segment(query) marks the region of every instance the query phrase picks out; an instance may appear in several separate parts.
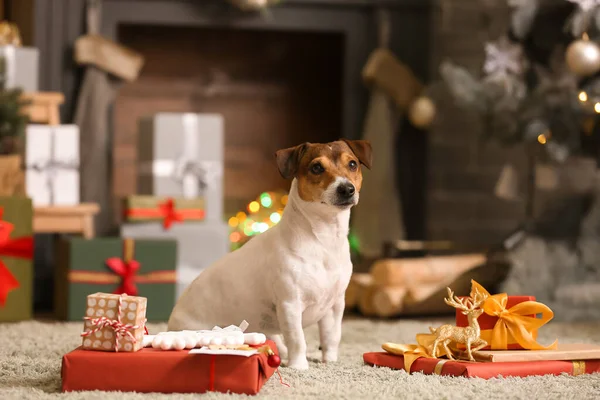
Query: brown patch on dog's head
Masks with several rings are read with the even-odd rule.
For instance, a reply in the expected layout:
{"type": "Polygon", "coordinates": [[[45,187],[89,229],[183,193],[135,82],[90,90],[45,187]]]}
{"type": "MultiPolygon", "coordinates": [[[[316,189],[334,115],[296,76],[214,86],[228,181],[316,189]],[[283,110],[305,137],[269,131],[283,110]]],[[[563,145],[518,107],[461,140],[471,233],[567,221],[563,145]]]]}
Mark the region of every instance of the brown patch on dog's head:
{"type": "Polygon", "coordinates": [[[341,140],[328,143],[306,143],[276,152],[277,165],[282,176],[286,179],[296,178],[299,195],[304,201],[319,202],[344,207],[355,204],[362,184],[361,164],[370,169],[372,162],[372,150],[369,142],[362,140],[341,140]],[[337,182],[336,187],[332,186],[333,182],[337,182]],[[328,190],[328,196],[324,195],[328,190]]]}

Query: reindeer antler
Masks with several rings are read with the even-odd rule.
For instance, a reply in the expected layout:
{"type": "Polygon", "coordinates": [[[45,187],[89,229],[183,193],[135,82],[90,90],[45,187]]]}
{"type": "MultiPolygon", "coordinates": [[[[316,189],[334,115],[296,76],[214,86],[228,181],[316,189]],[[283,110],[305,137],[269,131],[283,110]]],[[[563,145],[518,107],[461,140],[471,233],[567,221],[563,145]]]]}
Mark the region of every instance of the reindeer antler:
{"type": "Polygon", "coordinates": [[[472,308],[469,306],[468,301],[470,299],[460,299],[456,296],[455,296],[453,291],[448,287],[447,289],[448,293],[448,298],[445,298],[444,300],[446,304],[463,311],[470,311],[472,308]]]}
{"type": "Polygon", "coordinates": [[[477,289],[475,289],[475,293],[472,297],[472,307],[473,309],[478,308],[484,303],[488,296],[486,294],[482,293],[477,289]]]}

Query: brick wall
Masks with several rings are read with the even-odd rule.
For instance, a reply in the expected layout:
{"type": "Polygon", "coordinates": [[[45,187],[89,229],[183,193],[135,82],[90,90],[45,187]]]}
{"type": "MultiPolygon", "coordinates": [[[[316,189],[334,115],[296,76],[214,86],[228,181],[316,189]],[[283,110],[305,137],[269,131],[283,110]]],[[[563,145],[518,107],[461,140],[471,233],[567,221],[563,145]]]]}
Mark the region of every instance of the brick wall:
{"type": "MultiPolygon", "coordinates": [[[[492,144],[482,145],[478,140],[481,128],[475,115],[455,106],[450,96],[445,94],[438,105],[438,119],[429,133],[428,196],[428,214],[427,229],[429,238],[471,243],[475,242],[494,243],[500,240],[523,219],[525,206],[523,201],[509,202],[497,198],[493,191],[503,165],[510,160],[516,163],[520,171],[524,171],[525,159],[522,149],[507,150],[492,144]]],[[[442,60],[449,59],[477,74],[484,58],[483,43],[506,29],[508,10],[497,7],[493,9],[487,8],[482,1],[466,0],[443,0],[436,15],[434,28],[433,65],[436,71],[432,76],[438,76],[437,67],[442,60]],[[492,15],[498,18],[487,18],[492,15]]]]}

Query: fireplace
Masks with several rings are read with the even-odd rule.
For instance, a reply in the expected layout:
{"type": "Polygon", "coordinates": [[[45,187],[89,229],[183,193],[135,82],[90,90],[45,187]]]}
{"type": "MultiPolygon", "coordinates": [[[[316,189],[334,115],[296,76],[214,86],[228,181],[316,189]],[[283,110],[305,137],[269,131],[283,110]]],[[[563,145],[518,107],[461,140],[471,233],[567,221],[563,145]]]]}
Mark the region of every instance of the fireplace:
{"type": "Polygon", "coordinates": [[[232,29],[213,27],[187,27],[156,25],[126,25],[119,26],[118,37],[120,42],[144,55],[146,61],[140,77],[120,90],[114,110],[113,157],[113,190],[117,198],[136,193],[137,124],[141,117],[161,112],[184,112],[215,113],[223,116],[225,125],[224,208],[227,215],[235,214],[264,190],[288,190],[289,184],[280,177],[274,162],[274,153],[278,149],[306,142],[332,141],[342,137],[342,90],[344,35],[337,32],[232,29]]]}

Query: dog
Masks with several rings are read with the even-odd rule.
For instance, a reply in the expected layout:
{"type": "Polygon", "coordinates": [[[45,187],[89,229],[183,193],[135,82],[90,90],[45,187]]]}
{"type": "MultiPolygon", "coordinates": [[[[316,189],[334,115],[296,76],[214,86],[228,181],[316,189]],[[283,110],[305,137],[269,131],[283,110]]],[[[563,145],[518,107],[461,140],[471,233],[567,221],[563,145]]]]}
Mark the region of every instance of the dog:
{"type": "Polygon", "coordinates": [[[253,329],[261,331],[274,341],[282,359],[288,358],[287,367],[303,370],[309,368],[306,352],[306,344],[303,328],[318,324],[323,362],[337,362],[342,329],[342,321],[345,305],[345,294],[352,272],[348,234],[351,208],[358,203],[362,180],[361,166],[371,169],[372,149],[368,140],[341,140],[328,143],[307,143],[277,151],[275,157],[280,174],[286,179],[292,179],[291,187],[282,217],[278,224],[250,240],[241,248],[228,254],[207,268],[188,286],[175,305],[168,323],[168,330],[191,330],[210,329],[214,326],[228,326],[246,320],[253,329]]]}

